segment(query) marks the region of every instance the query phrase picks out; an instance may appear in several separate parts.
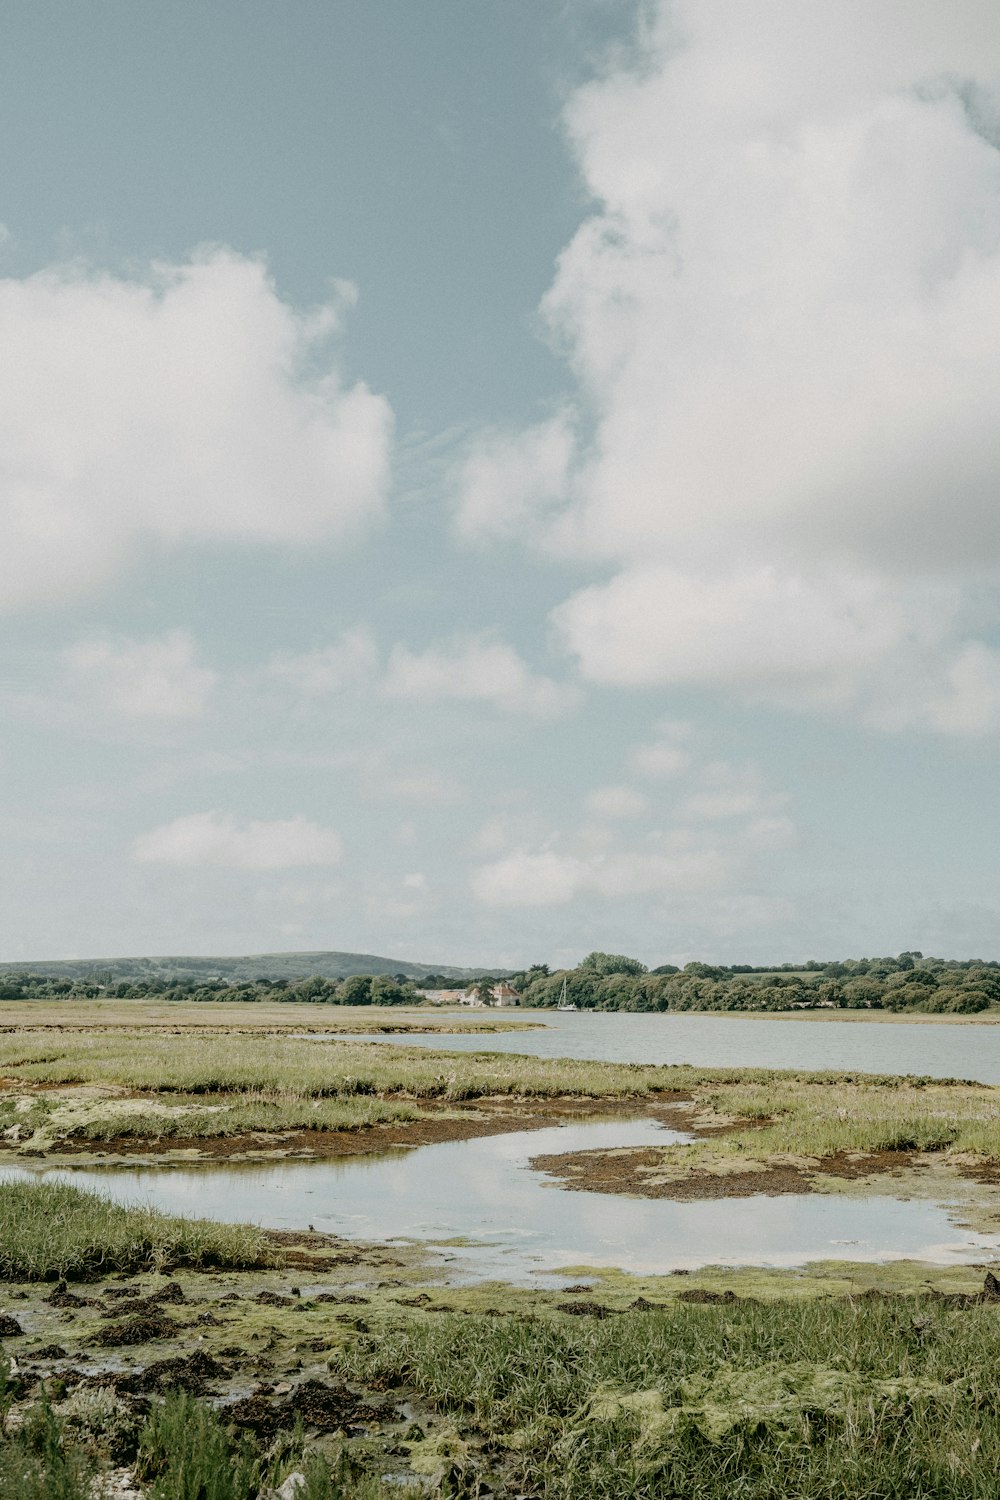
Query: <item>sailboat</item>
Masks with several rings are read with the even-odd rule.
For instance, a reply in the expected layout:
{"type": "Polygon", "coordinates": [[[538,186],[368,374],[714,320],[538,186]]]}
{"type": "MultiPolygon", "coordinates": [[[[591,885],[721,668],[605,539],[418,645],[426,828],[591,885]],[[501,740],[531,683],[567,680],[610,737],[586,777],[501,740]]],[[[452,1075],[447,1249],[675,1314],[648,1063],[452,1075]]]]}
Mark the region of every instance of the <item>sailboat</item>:
{"type": "Polygon", "coordinates": [[[561,1000],[560,1004],[556,1007],[557,1011],[564,1012],[575,1012],[578,1008],[575,1003],[571,1002],[567,1003],[567,980],[564,974],[561,1000]]]}

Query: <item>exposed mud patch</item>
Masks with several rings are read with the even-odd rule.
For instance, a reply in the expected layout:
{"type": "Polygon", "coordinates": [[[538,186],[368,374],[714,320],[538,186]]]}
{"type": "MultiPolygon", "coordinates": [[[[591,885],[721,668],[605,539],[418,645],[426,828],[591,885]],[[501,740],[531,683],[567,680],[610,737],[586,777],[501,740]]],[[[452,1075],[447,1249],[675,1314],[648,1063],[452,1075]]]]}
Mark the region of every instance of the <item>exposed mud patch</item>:
{"type": "Polygon", "coordinates": [[[687,1200],[807,1192],[810,1185],[809,1175],[801,1168],[784,1165],[766,1169],[720,1174],[695,1170],[682,1176],[667,1177],[655,1175],[663,1172],[664,1164],[661,1147],[636,1147],[545,1155],[532,1158],[531,1166],[558,1179],[562,1186],[574,1190],[633,1196],[687,1200]]]}
{"type": "Polygon", "coordinates": [[[916,1152],[890,1151],[867,1153],[838,1153],[806,1163],[782,1161],[756,1163],[745,1171],[726,1161],[724,1169],[713,1171],[671,1162],[660,1147],[623,1148],[543,1155],[531,1159],[531,1166],[558,1179],[562,1187],[575,1190],[682,1201],[809,1193],[815,1189],[815,1177],[822,1175],[851,1181],[921,1169],[924,1164],[916,1152]]]}

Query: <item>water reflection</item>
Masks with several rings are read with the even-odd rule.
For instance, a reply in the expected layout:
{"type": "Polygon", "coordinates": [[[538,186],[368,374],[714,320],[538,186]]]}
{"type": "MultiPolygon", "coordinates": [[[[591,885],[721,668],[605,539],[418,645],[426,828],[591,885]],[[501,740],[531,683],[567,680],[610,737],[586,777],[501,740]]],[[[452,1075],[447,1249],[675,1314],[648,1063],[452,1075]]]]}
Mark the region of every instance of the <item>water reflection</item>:
{"type": "MultiPolygon", "coordinates": [[[[409,1239],[430,1244],[448,1241],[449,1270],[463,1279],[547,1280],[554,1268],[583,1264],[613,1266],[649,1273],[713,1264],[794,1265],[817,1259],[880,1260],[907,1257],[944,1262],[978,1260],[1000,1248],[999,1241],[956,1228],[943,1204],[876,1198],[860,1200],[805,1195],[678,1203],[566,1191],[527,1165],[530,1157],[549,1152],[677,1142],[688,1138],[649,1120],[617,1118],[330,1161],[73,1170],[50,1173],[128,1202],[146,1202],[166,1211],[287,1228],[313,1227],[355,1239],[409,1239]]],[[[25,1169],[8,1169],[3,1176],[27,1176],[25,1169]]]]}

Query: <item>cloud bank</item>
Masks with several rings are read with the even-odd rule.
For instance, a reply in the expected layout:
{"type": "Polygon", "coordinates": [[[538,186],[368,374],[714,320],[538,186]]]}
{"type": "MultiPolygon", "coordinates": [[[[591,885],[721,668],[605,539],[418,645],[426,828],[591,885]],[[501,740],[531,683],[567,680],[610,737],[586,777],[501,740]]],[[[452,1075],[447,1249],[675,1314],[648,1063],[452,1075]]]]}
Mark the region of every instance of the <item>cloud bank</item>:
{"type": "Polygon", "coordinates": [[[678,0],[649,7],[634,56],[570,98],[565,125],[595,208],[562,254],[542,311],[577,380],[576,444],[567,415],[501,440],[490,434],[465,462],[457,523],[462,536],[528,532],[539,546],[611,563],[613,577],[576,593],[554,612],[557,633],[587,679],[626,686],[691,685],[852,714],[885,727],[979,733],[1000,727],[994,591],[1000,571],[1000,167],[1000,12],[980,0],[949,8],[919,0],[801,6],[789,0],[678,0]]]}

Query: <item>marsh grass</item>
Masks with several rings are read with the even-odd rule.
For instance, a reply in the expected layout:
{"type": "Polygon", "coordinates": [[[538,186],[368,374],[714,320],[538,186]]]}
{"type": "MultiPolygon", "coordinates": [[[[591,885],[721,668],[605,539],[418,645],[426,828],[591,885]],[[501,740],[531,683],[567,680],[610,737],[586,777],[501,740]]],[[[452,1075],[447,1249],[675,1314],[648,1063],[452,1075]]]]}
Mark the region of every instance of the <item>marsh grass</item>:
{"type": "Polygon", "coordinates": [[[273,1092],[303,1098],[402,1093],[413,1097],[465,1099],[491,1094],[542,1096],[569,1094],[598,1097],[644,1093],[699,1076],[694,1069],[543,1059],[512,1054],[455,1054],[363,1043],[242,1035],[204,1036],[133,1033],[72,1033],[61,1036],[48,1032],[0,1036],[0,1068],[7,1077],[53,1084],[108,1083],[144,1091],[195,1094],[273,1092]]]}
{"type": "Polygon", "coordinates": [[[687,1500],[836,1500],[860,1496],[891,1500],[995,1500],[1000,1462],[1000,1404],[995,1385],[1000,1329],[995,1309],[948,1310],[926,1299],[878,1302],[673,1307],[663,1312],[627,1313],[611,1319],[448,1317],[383,1329],[337,1356],[345,1373],[356,1379],[406,1382],[437,1410],[480,1435],[493,1453],[506,1452],[516,1488],[570,1500],[620,1500],[621,1496],[683,1497],[687,1500]]]}
{"type": "Polygon", "coordinates": [[[7,1281],[33,1281],[66,1278],[86,1279],[110,1273],[190,1267],[248,1268],[275,1264],[275,1253],[264,1234],[251,1226],[218,1224],[208,1221],[168,1216],[144,1207],[126,1207],[62,1182],[0,1182],[0,1278],[7,1281]]]}
{"type": "Polygon", "coordinates": [[[247,1134],[295,1131],[352,1131],[382,1124],[408,1122],[416,1118],[418,1111],[410,1105],[369,1098],[303,1098],[285,1094],[254,1094],[243,1096],[223,1095],[221,1101],[206,1109],[203,1096],[177,1096],[165,1105],[124,1101],[92,1106],[98,1113],[63,1121],[56,1115],[48,1118],[53,1139],[101,1142],[129,1139],[222,1138],[247,1134]]]}
{"type": "Polygon", "coordinates": [[[713,1111],[750,1123],[762,1122],[760,1127],[731,1141],[731,1146],[752,1151],[756,1155],[785,1152],[821,1158],[844,1152],[942,1151],[1000,1158],[1000,1090],[978,1085],[924,1084],[918,1087],[901,1078],[893,1089],[859,1080],[848,1085],[774,1082],[755,1086],[707,1090],[704,1100],[713,1111]]]}

